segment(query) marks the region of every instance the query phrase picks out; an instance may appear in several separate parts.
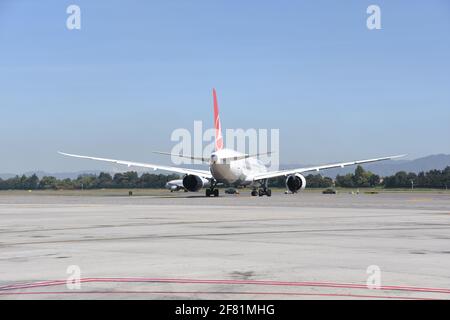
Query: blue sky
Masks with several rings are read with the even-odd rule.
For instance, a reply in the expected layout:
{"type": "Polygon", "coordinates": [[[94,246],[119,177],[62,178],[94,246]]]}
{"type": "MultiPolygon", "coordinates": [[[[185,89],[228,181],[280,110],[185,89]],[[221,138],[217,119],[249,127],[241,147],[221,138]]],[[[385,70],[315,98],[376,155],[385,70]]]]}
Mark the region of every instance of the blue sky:
{"type": "Polygon", "coordinates": [[[175,128],[192,128],[195,119],[212,126],[212,87],[217,88],[223,128],[280,128],[280,163],[325,163],[408,152],[410,159],[436,153],[450,153],[450,3],[445,0],[419,1],[194,1],[121,1],[101,0],[44,1],[0,0],[0,148],[2,152],[0,172],[18,173],[31,170],[44,170],[52,172],[92,169],[108,169],[108,165],[60,157],[56,150],[130,160],[167,163],[169,159],[152,154],[152,150],[170,150],[174,145],[169,136],[175,128]],[[66,7],[75,3],[81,7],[81,30],[66,29],[66,7]],[[382,29],[369,31],[366,26],[367,8],[370,4],[380,5],[382,29]]]}

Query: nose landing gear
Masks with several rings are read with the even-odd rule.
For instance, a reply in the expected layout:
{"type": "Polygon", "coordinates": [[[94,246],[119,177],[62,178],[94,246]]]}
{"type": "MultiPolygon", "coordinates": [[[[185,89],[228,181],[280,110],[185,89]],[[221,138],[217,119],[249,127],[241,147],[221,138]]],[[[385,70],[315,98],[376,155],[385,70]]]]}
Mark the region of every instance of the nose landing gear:
{"type": "Polygon", "coordinates": [[[219,190],[216,188],[215,187],[217,183],[215,181],[211,181],[211,187],[206,189],[205,192],[206,197],[215,196],[213,197],[218,197],[219,195],[219,190]]]}
{"type": "Polygon", "coordinates": [[[206,189],[206,197],[215,196],[213,197],[218,197],[219,195],[219,190],[217,189],[208,189],[210,188],[206,189]]]}

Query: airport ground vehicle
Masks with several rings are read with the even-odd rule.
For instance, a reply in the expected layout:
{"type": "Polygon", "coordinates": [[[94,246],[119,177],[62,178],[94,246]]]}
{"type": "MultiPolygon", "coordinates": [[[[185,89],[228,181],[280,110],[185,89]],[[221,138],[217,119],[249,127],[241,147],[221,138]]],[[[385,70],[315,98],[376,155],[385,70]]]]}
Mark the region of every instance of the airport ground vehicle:
{"type": "Polygon", "coordinates": [[[226,190],[225,188],[225,193],[228,194],[239,194],[239,191],[237,189],[233,188],[227,188],[226,190]]]}

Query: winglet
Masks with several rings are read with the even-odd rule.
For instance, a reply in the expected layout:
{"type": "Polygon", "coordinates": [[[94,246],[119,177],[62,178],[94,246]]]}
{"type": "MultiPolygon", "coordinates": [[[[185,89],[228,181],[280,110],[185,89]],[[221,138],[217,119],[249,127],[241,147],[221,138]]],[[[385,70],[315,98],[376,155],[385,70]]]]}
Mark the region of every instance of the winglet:
{"type": "Polygon", "coordinates": [[[221,125],[220,121],[218,104],[216,91],[213,87],[214,112],[214,116],[215,136],[215,147],[216,151],[223,149],[223,138],[221,129],[221,125]]]}

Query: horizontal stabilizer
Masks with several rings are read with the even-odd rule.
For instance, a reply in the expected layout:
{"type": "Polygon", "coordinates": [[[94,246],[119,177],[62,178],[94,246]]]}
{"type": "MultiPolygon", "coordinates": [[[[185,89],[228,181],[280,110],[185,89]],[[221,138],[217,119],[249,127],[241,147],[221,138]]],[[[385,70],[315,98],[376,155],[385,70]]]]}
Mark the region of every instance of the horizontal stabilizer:
{"type": "Polygon", "coordinates": [[[208,162],[209,160],[209,158],[200,157],[196,157],[189,155],[185,155],[181,153],[180,154],[168,153],[170,152],[153,151],[153,153],[157,154],[174,156],[176,157],[185,158],[193,160],[196,160],[204,162],[208,162]]]}
{"type": "Polygon", "coordinates": [[[233,161],[245,159],[250,158],[257,158],[264,155],[270,155],[276,152],[266,152],[266,153],[248,154],[244,154],[239,156],[223,157],[222,159],[226,160],[230,160],[233,161]]]}

